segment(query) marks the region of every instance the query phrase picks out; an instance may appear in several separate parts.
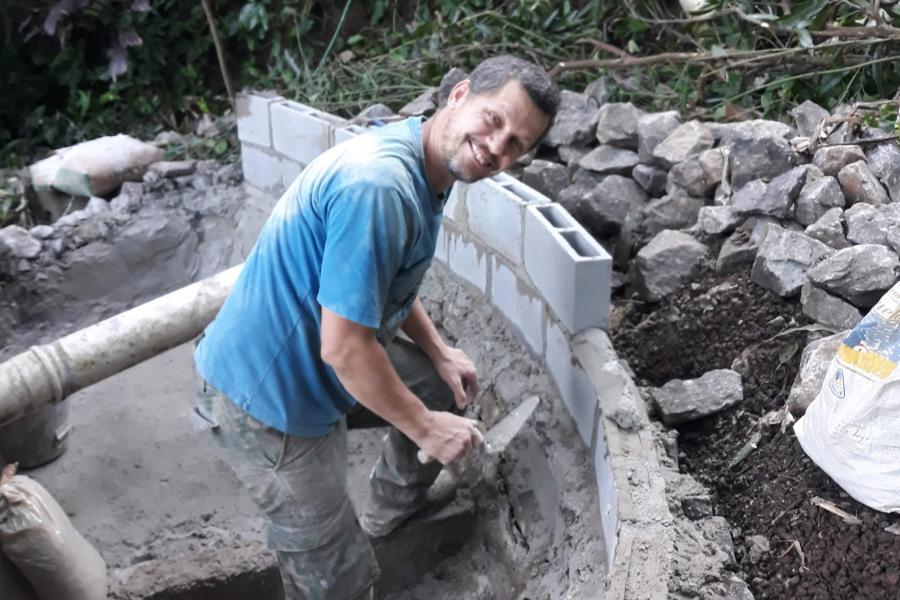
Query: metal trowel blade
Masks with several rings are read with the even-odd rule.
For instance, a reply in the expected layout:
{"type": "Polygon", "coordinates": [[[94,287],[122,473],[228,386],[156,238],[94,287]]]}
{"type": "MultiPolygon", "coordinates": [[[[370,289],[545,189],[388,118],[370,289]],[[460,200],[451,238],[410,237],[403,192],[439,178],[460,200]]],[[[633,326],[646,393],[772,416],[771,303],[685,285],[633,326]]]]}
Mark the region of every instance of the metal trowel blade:
{"type": "Polygon", "coordinates": [[[483,435],[484,450],[489,454],[498,453],[504,451],[511,440],[516,436],[537,406],[540,400],[538,396],[531,396],[514,409],[483,435]]]}

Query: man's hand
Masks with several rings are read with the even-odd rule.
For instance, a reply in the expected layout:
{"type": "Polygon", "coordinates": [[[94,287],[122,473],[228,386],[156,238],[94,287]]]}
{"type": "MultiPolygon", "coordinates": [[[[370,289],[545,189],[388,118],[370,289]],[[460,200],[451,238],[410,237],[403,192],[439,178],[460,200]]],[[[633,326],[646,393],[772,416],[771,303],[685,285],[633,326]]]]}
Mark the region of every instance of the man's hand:
{"type": "Polygon", "coordinates": [[[429,411],[427,419],[427,428],[421,438],[413,440],[425,454],[445,465],[456,462],[467,455],[482,442],[482,435],[476,426],[476,421],[447,412],[439,411],[429,411]]]}
{"type": "Polygon", "coordinates": [[[463,351],[457,348],[445,346],[439,359],[434,362],[435,367],[442,380],[446,382],[452,391],[456,405],[462,410],[473,401],[478,393],[479,387],[477,376],[477,371],[473,363],[463,351]]]}

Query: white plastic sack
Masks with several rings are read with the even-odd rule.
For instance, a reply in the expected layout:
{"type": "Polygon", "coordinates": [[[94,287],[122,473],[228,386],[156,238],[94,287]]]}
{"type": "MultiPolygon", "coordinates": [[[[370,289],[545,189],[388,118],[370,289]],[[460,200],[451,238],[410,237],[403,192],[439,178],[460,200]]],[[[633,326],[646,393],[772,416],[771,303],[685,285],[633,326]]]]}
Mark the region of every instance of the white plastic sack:
{"type": "Polygon", "coordinates": [[[13,563],[3,553],[0,548],[0,597],[3,600],[37,600],[37,597],[28,582],[13,563]]]}
{"type": "Polygon", "coordinates": [[[62,509],[45,488],[29,477],[17,475],[0,485],[0,548],[31,584],[40,600],[105,600],[107,588],[106,565],[96,549],[80,535],[62,509]]]}
{"type": "Polygon", "coordinates": [[[48,168],[56,167],[52,182],[52,188],[61,192],[83,197],[104,196],[116,190],[126,181],[141,181],[150,164],[163,160],[164,151],[152,145],[123,134],[107,136],[80,143],[67,149],[58,162],[49,164],[48,168]]]}
{"type": "Polygon", "coordinates": [[[828,370],[820,391],[804,415],[793,427],[806,454],[852,497],[872,508],[886,512],[900,512],[900,370],[896,367],[900,359],[900,282],[885,294],[878,303],[842,342],[828,370]]]}

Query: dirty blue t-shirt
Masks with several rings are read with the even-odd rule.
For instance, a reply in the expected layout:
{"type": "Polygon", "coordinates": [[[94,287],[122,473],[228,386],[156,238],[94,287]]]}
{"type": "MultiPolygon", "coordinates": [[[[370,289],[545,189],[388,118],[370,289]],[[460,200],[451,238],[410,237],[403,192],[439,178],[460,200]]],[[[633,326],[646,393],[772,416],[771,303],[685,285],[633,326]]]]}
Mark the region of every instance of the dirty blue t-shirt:
{"type": "Polygon", "coordinates": [[[200,375],[256,419],[276,429],[300,436],[323,436],[355,402],[320,356],[321,307],[325,307],[344,318],[377,331],[379,341],[387,343],[408,315],[423,277],[432,260],[441,219],[442,204],[427,184],[421,135],[422,119],[401,121],[367,133],[328,150],[311,163],[282,196],[262,230],[231,293],[195,351],[195,359],[200,375]]]}

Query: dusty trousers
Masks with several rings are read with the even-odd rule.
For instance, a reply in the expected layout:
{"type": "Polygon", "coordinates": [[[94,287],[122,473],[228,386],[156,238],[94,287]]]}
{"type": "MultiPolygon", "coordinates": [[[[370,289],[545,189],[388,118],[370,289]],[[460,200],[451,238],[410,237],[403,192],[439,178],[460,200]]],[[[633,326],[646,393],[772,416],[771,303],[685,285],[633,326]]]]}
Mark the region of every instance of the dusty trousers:
{"type": "MultiPolygon", "coordinates": [[[[214,437],[225,453],[225,458],[267,521],[269,546],[277,554],[286,600],[360,600],[369,598],[380,572],[371,543],[359,524],[346,490],[348,428],[385,427],[387,423],[360,405],[334,425],[327,435],[315,438],[290,435],[267,426],[250,416],[218,390],[201,380],[199,384],[198,399],[202,409],[215,421],[214,437]]],[[[392,525],[403,521],[420,507],[442,467],[439,463],[420,464],[416,457],[418,446],[391,426],[385,437],[384,448],[371,473],[365,516],[392,525]]],[[[431,409],[457,412],[450,389],[439,377],[430,360],[415,344],[398,338],[385,349],[403,382],[431,409]]]]}

